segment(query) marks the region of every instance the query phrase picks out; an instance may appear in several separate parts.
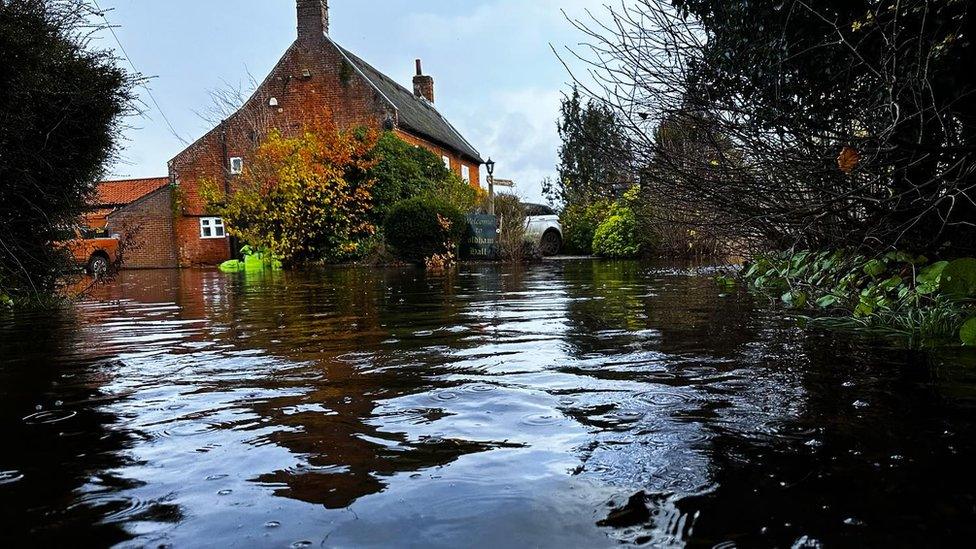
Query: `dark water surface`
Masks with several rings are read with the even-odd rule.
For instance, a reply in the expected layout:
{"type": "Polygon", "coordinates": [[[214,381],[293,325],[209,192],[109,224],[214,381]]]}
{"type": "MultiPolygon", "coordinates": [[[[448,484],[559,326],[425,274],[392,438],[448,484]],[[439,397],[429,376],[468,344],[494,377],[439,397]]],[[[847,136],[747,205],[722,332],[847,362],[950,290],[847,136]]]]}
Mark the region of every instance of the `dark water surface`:
{"type": "Polygon", "coordinates": [[[489,266],[466,266],[453,276],[428,276],[413,270],[337,269],[307,274],[225,275],[214,272],[133,272],[75,309],[47,315],[0,317],[0,545],[198,547],[603,547],[625,543],[699,547],[972,546],[976,530],[976,359],[962,350],[926,356],[835,333],[804,332],[782,314],[736,291],[725,296],[706,273],[627,263],[556,261],[518,271],[489,266]]]}

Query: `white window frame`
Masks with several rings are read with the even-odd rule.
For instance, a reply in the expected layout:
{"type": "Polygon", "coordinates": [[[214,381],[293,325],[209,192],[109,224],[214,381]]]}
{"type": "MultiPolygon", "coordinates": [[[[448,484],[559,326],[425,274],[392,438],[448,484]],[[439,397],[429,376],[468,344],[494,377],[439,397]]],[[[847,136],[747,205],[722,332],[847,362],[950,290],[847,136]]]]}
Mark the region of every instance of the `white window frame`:
{"type": "Polygon", "coordinates": [[[222,239],[226,238],[226,228],[222,218],[218,217],[202,217],[200,220],[200,239],[207,240],[222,239]],[[210,235],[205,234],[209,231],[210,235]]]}
{"type": "Polygon", "coordinates": [[[446,168],[450,171],[452,169],[450,157],[446,156],[442,156],[442,159],[446,168]]]}
{"type": "Polygon", "coordinates": [[[229,161],[229,170],[231,175],[240,175],[243,171],[244,165],[244,161],[242,157],[232,157],[229,161]]]}
{"type": "Polygon", "coordinates": [[[471,174],[470,167],[466,165],[462,164],[461,169],[461,176],[464,181],[470,184],[471,182],[471,174]]]}

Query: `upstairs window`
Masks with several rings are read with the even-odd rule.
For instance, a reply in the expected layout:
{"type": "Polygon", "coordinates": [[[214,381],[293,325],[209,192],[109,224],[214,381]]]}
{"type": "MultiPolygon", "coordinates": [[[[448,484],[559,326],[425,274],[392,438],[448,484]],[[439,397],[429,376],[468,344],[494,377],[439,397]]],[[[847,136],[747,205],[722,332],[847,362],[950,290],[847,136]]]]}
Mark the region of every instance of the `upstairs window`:
{"type": "Polygon", "coordinates": [[[239,157],[232,157],[229,162],[230,170],[231,175],[238,175],[243,172],[244,162],[243,158],[239,157]]]}
{"type": "Polygon", "coordinates": [[[443,156],[442,159],[446,168],[451,171],[451,162],[449,157],[447,156],[443,156]]]}
{"type": "Polygon", "coordinates": [[[464,181],[470,184],[471,182],[471,177],[470,170],[469,166],[465,165],[462,165],[461,172],[461,176],[464,181]]]}
{"type": "Polygon", "coordinates": [[[226,235],[223,219],[218,217],[206,217],[200,219],[200,231],[201,239],[223,239],[226,235]]]}

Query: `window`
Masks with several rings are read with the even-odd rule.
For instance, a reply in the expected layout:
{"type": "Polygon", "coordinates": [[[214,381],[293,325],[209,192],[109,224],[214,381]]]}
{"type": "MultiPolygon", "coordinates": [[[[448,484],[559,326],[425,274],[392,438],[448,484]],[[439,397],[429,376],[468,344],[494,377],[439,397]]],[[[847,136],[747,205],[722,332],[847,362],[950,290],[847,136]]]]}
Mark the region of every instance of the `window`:
{"type": "Polygon", "coordinates": [[[462,165],[461,172],[461,176],[464,181],[468,183],[471,183],[471,179],[470,170],[469,166],[465,165],[462,165]]]}
{"type": "Polygon", "coordinates": [[[230,173],[233,175],[238,175],[243,172],[244,162],[243,158],[238,157],[234,157],[230,159],[230,173]]]}
{"type": "Polygon", "coordinates": [[[215,217],[200,218],[200,229],[201,239],[219,239],[224,238],[226,235],[223,219],[215,217]]]}
{"type": "Polygon", "coordinates": [[[80,230],[80,234],[83,239],[100,239],[109,238],[110,236],[107,228],[99,228],[82,227],[80,230]]]}
{"type": "Polygon", "coordinates": [[[553,216],[558,215],[553,209],[547,206],[539,204],[525,204],[525,209],[526,215],[530,217],[543,216],[553,216]]]}
{"type": "Polygon", "coordinates": [[[442,159],[446,168],[449,170],[451,169],[451,162],[449,157],[447,156],[443,156],[442,159]]]}

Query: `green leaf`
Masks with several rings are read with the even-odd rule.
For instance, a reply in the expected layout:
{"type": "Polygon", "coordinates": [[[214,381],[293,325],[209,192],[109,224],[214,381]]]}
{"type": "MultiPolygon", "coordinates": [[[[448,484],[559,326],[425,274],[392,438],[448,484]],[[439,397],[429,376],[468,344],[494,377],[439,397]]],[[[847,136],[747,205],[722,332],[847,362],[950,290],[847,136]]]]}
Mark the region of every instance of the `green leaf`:
{"type": "Polygon", "coordinates": [[[910,264],[914,264],[915,260],[914,256],[908,253],[903,251],[897,252],[890,252],[884,257],[890,261],[906,263],[910,264]]]}
{"type": "Polygon", "coordinates": [[[933,285],[937,287],[945,269],[949,265],[949,261],[940,261],[922,270],[921,271],[916,278],[918,285],[933,285]]]}
{"type": "Polygon", "coordinates": [[[808,298],[806,293],[801,291],[791,291],[784,294],[780,299],[789,307],[798,309],[803,307],[807,304],[808,298]]]}
{"type": "Polygon", "coordinates": [[[794,297],[792,292],[787,292],[780,297],[784,304],[785,304],[792,307],[794,302],[794,297]]]}
{"type": "Polygon", "coordinates": [[[854,309],[854,316],[859,318],[870,317],[874,312],[874,308],[869,304],[863,301],[854,309]]]}
{"type": "Polygon", "coordinates": [[[861,299],[854,312],[856,317],[860,317],[861,318],[870,316],[874,314],[878,307],[878,300],[868,293],[862,293],[861,299]]]}
{"type": "Polygon", "coordinates": [[[719,275],[715,278],[717,284],[722,287],[727,288],[734,288],[737,284],[736,278],[719,275]]]}
{"type": "Polygon", "coordinates": [[[874,259],[865,264],[863,271],[868,275],[875,278],[883,274],[887,269],[885,263],[880,260],[874,259]]]}
{"type": "Polygon", "coordinates": [[[219,265],[219,271],[226,273],[233,273],[240,272],[244,270],[244,262],[239,260],[229,260],[219,265]]]}
{"type": "Polygon", "coordinates": [[[969,346],[976,346],[976,316],[966,322],[963,326],[960,332],[960,338],[964,345],[969,346]]]}
{"type": "Polygon", "coordinates": [[[825,309],[830,307],[836,304],[839,300],[838,296],[830,295],[819,298],[816,303],[818,307],[825,309]]]}
{"type": "Polygon", "coordinates": [[[881,288],[888,290],[893,290],[898,287],[902,284],[903,280],[900,276],[895,276],[886,280],[880,284],[881,288]]]}
{"type": "Polygon", "coordinates": [[[930,266],[922,270],[916,277],[916,286],[917,292],[921,295],[927,295],[932,294],[939,290],[943,273],[949,263],[948,261],[941,261],[930,266]]]}
{"type": "Polygon", "coordinates": [[[976,297],[976,259],[970,258],[964,258],[952,262],[943,270],[940,285],[940,290],[949,297],[953,299],[964,299],[976,297]]]}

